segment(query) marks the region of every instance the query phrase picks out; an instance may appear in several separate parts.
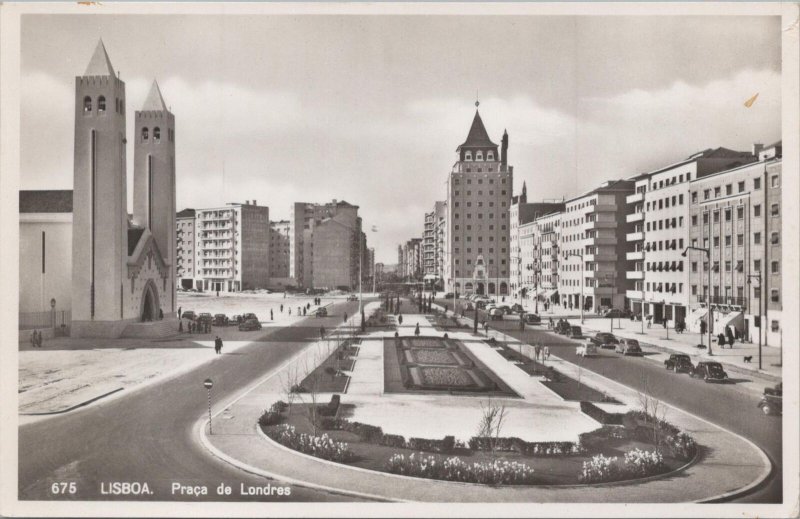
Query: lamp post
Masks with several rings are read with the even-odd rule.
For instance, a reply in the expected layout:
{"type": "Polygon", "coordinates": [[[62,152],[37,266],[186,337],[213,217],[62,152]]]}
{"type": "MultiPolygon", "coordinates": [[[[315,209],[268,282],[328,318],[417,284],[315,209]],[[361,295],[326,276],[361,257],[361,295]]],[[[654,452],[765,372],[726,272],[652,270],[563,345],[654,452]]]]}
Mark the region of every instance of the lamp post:
{"type": "Polygon", "coordinates": [[[711,299],[712,287],[712,275],[711,277],[712,267],[710,257],[710,248],[705,248],[693,246],[688,246],[681,254],[684,258],[688,256],[688,250],[694,250],[704,252],[708,261],[708,293],[707,297],[708,313],[708,324],[707,328],[708,338],[708,355],[713,356],[712,347],[712,322],[713,324],[712,315],[711,299]]]}
{"type": "Polygon", "coordinates": [[[582,253],[566,252],[564,255],[564,259],[566,260],[570,257],[576,257],[580,258],[581,266],[580,293],[581,324],[584,324],[584,309],[585,305],[584,298],[584,276],[585,278],[584,268],[585,266],[582,253]]]}
{"type": "Polygon", "coordinates": [[[758,318],[757,322],[758,326],[758,367],[760,371],[762,368],[762,328],[763,324],[762,315],[762,298],[763,296],[761,286],[761,273],[760,271],[755,274],[751,274],[747,275],[747,282],[749,286],[751,283],[751,279],[754,278],[758,281],[759,289],[759,295],[758,302],[759,300],[758,318]]]}

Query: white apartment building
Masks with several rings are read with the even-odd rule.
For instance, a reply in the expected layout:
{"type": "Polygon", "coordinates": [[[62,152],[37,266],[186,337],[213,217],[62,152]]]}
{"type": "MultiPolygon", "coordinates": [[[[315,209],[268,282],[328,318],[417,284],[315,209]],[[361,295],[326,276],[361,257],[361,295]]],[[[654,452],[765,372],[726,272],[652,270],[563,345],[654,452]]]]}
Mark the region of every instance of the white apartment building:
{"type": "Polygon", "coordinates": [[[185,289],[194,288],[196,275],[195,270],[195,227],[196,213],[194,209],[184,209],[176,214],[176,236],[177,248],[176,253],[176,277],[178,285],[185,289]]]}
{"type": "Polygon", "coordinates": [[[557,211],[538,218],[533,223],[533,261],[531,267],[533,273],[532,286],[535,292],[534,297],[539,301],[555,304],[559,301],[559,277],[560,255],[562,211],[557,211]]]}

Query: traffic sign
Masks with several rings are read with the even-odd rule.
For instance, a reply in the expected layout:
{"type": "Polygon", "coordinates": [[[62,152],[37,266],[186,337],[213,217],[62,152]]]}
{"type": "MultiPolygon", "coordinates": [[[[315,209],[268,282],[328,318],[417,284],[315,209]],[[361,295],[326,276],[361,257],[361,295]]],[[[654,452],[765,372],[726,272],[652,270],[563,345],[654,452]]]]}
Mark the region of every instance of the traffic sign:
{"type": "Polygon", "coordinates": [[[210,389],[211,389],[213,385],[213,381],[209,378],[205,380],[203,384],[204,384],[205,388],[210,389]]]}

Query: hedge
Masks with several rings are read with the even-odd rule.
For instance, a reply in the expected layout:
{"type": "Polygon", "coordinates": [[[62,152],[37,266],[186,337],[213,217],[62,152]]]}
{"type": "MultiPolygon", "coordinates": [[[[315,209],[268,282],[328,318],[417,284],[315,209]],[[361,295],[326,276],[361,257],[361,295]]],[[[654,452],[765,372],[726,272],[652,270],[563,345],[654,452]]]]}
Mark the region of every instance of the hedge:
{"type": "Polygon", "coordinates": [[[609,413],[590,402],[582,401],[580,403],[580,408],[582,412],[600,423],[604,425],[623,425],[624,414],[620,413],[609,413]]]}
{"type": "Polygon", "coordinates": [[[501,437],[497,438],[483,437],[471,437],[468,443],[469,449],[480,451],[493,451],[516,452],[524,455],[533,456],[566,456],[580,454],[582,451],[580,444],[573,442],[564,441],[542,442],[527,442],[517,437],[501,437]]]}
{"type": "Polygon", "coordinates": [[[383,433],[382,428],[358,422],[354,422],[344,419],[323,418],[321,422],[321,428],[331,430],[342,430],[356,434],[364,442],[393,447],[444,453],[450,452],[454,449],[455,441],[454,436],[447,436],[441,440],[417,438],[411,438],[407,440],[401,435],[383,433]]]}

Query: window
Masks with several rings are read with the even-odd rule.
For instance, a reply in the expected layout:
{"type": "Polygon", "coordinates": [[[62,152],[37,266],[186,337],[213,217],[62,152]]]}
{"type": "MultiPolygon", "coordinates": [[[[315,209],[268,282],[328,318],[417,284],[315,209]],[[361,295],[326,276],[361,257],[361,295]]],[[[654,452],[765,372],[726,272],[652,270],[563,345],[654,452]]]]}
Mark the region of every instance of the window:
{"type": "Polygon", "coordinates": [[[714,223],[718,223],[719,221],[719,211],[714,211],[713,214],[713,221],[714,223]]]}
{"type": "Polygon", "coordinates": [[[91,97],[87,96],[85,98],[84,96],[83,109],[84,113],[91,113],[92,109],[92,102],[91,97]]]}
{"type": "Polygon", "coordinates": [[[760,299],[761,297],[761,288],[756,286],[756,287],[753,288],[753,297],[757,299],[760,299]]]}
{"type": "Polygon", "coordinates": [[[725,238],[725,246],[730,248],[732,240],[730,239],[733,238],[729,235],[726,235],[725,238]]]}
{"type": "Polygon", "coordinates": [[[698,220],[697,215],[692,215],[692,226],[697,226],[698,220]]]}
{"type": "Polygon", "coordinates": [[[683,205],[684,201],[684,197],[683,194],[680,194],[678,200],[680,205],[683,205]]]}
{"type": "Polygon", "coordinates": [[[771,178],[771,186],[772,188],[776,188],[779,187],[779,179],[778,175],[773,175],[771,178]]]}
{"type": "Polygon", "coordinates": [[[725,270],[726,272],[730,272],[731,270],[731,261],[725,261],[725,270]]]}
{"type": "Polygon", "coordinates": [[[148,140],[149,136],[149,130],[147,127],[143,127],[141,131],[141,139],[144,141],[148,140]]]}
{"type": "Polygon", "coordinates": [[[775,217],[780,215],[779,206],[780,205],[776,203],[771,205],[771,216],[775,217]]]}
{"type": "Polygon", "coordinates": [[[757,204],[753,206],[753,209],[754,217],[760,217],[761,213],[761,208],[760,204],[757,204]]]}
{"type": "Polygon", "coordinates": [[[759,232],[755,232],[757,233],[753,233],[753,243],[757,245],[761,243],[761,233],[759,232]]]}
{"type": "Polygon", "coordinates": [[[771,244],[776,245],[780,243],[780,237],[778,232],[773,232],[771,235],[771,244]]]}
{"type": "Polygon", "coordinates": [[[487,161],[494,161],[494,156],[493,151],[488,151],[487,154],[487,161]]]}
{"type": "Polygon", "coordinates": [[[160,129],[159,127],[155,127],[153,130],[153,137],[155,142],[160,142],[160,129]]]}
{"type": "Polygon", "coordinates": [[[694,273],[696,273],[698,268],[698,263],[696,262],[692,262],[691,266],[693,274],[694,273]]]}
{"type": "Polygon", "coordinates": [[[99,96],[98,101],[98,113],[104,113],[106,110],[106,100],[104,96],[99,96]]]}
{"type": "Polygon", "coordinates": [[[753,180],[754,190],[759,190],[761,187],[761,183],[760,178],[756,178],[753,180]]]}
{"type": "Polygon", "coordinates": [[[780,301],[779,289],[772,289],[771,292],[771,301],[775,303],[779,303],[780,301]]]}
{"type": "Polygon", "coordinates": [[[692,285],[691,294],[692,295],[697,295],[697,285],[692,285]]]}
{"type": "Polygon", "coordinates": [[[472,155],[471,151],[466,151],[464,160],[467,161],[472,161],[472,155]]]}
{"type": "Polygon", "coordinates": [[[718,248],[720,243],[719,237],[717,236],[716,235],[713,239],[713,244],[714,248],[718,248]]]}
{"type": "Polygon", "coordinates": [[[732,188],[732,184],[728,184],[727,186],[726,184],[726,195],[731,195],[733,190],[732,188]]]}
{"type": "Polygon", "coordinates": [[[727,222],[731,221],[732,213],[731,209],[730,208],[726,208],[725,211],[725,221],[727,222]]]}
{"type": "Polygon", "coordinates": [[[779,272],[779,261],[772,261],[771,264],[771,273],[774,274],[778,274],[779,272]]]}
{"type": "Polygon", "coordinates": [[[692,203],[697,203],[698,199],[697,192],[692,192],[691,195],[691,199],[692,203]]]}
{"type": "Polygon", "coordinates": [[[737,207],[737,219],[741,220],[742,218],[743,220],[744,212],[744,207],[740,205],[740,206],[737,207]]]}
{"type": "Polygon", "coordinates": [[[753,270],[756,272],[760,272],[761,268],[761,260],[754,260],[753,266],[753,270]]]}
{"type": "Polygon", "coordinates": [[[483,161],[483,152],[481,151],[477,151],[476,153],[475,160],[478,161],[483,161]]]}
{"type": "Polygon", "coordinates": [[[744,192],[745,188],[745,183],[744,181],[740,181],[739,183],[738,181],[738,192],[740,193],[744,192]]]}
{"type": "Polygon", "coordinates": [[[714,188],[714,197],[716,198],[721,196],[721,186],[720,188],[719,186],[714,188]]]}
{"type": "Polygon", "coordinates": [[[744,235],[742,234],[737,234],[737,246],[743,246],[744,244],[744,235]]]}

